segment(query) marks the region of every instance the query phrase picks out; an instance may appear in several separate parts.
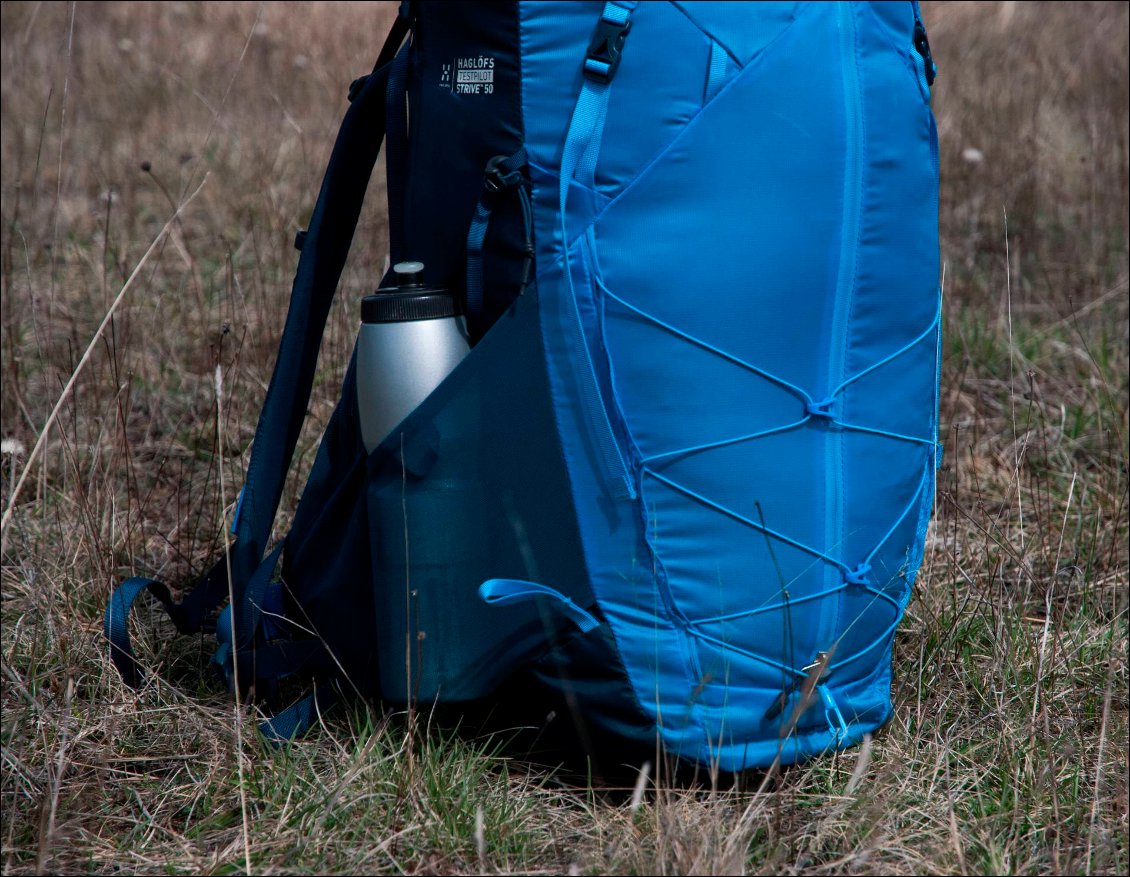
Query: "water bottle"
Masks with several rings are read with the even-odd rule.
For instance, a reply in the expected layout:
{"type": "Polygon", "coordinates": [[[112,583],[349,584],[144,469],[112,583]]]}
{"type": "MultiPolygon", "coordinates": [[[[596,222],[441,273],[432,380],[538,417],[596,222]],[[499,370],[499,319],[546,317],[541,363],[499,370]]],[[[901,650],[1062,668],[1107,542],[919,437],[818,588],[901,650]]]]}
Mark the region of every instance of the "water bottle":
{"type": "Polygon", "coordinates": [[[426,286],[422,282],[423,262],[402,262],[393,266],[397,286],[383,287],[363,298],[357,354],[357,388],[362,439],[369,454],[439,385],[469,351],[469,339],[461,312],[461,304],[450,291],[426,286]]]}

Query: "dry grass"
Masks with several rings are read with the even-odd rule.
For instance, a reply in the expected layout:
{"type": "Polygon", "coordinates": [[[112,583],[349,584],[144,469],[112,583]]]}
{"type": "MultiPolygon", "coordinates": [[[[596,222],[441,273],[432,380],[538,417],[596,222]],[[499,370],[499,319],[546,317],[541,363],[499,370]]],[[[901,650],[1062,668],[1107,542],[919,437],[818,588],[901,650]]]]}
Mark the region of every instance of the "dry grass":
{"type": "MultiPolygon", "coordinates": [[[[406,730],[398,717],[359,713],[282,754],[267,753],[246,737],[239,751],[229,701],[206,671],[207,643],[145,640],[137,648],[160,672],[137,697],[106,667],[100,613],[113,582],[134,571],[182,582],[216,556],[224,517],[218,483],[238,484],[280,330],[295,259],[290,241],[310,210],[351,78],[369,67],[389,17],[387,5],[246,3],[5,4],[2,8],[2,238],[2,494],[5,507],[32,446],[114,298],[185,194],[205,185],[140,272],[76,380],[5,528],[2,581],[3,873],[66,872],[263,872],[561,873],[1125,873],[1130,866],[1128,815],[1128,317],[1128,6],[1124,3],[926,3],[925,14],[942,73],[935,89],[943,162],[942,225],[947,292],[943,388],[945,459],[927,560],[896,646],[896,717],[869,746],[787,771],[767,788],[678,788],[661,776],[642,793],[578,788],[498,754],[491,742],[406,730]],[[251,849],[244,848],[237,756],[242,757],[251,849]],[[219,400],[213,377],[218,364],[226,376],[219,400]],[[217,411],[225,442],[217,454],[217,411]]],[[[351,302],[371,285],[384,260],[381,182],[377,178],[330,325],[298,468],[305,467],[335,399],[353,332],[351,302]]]]}

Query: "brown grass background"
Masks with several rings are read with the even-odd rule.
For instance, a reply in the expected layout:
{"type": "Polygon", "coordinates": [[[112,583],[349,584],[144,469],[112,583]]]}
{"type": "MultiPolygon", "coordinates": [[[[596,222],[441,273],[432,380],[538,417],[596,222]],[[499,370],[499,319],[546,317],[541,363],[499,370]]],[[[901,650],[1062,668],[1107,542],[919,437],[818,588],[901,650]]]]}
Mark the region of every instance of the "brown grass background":
{"type": "MultiPolygon", "coordinates": [[[[5,506],[55,403],[112,302],[179,202],[205,184],[138,275],[59,412],[4,530],[2,593],[3,873],[114,871],[512,873],[1125,873],[1128,863],[1127,497],[1130,229],[1130,5],[1122,2],[927,2],[922,9],[941,74],[934,88],[943,166],[940,211],[945,287],[942,437],[947,448],[928,556],[896,647],[896,717],[869,747],[788,772],[767,791],[652,785],[640,801],[558,787],[552,777],[492,757],[465,741],[416,739],[395,718],[375,714],[325,729],[316,741],[280,756],[233,740],[231,706],[207,675],[205,643],[168,645],[144,618],[138,650],[163,675],[136,698],[105,665],[100,616],[112,584],[133,572],[182,583],[219,553],[222,533],[221,471],[229,513],[273,361],[296,258],[291,242],[311,210],[352,78],[369,70],[395,7],[386,3],[4,3],[0,9],[0,280],[0,430],[5,440],[0,498],[5,506]],[[251,848],[243,849],[236,758],[245,776],[251,848]],[[218,411],[226,442],[216,448],[218,411]]],[[[378,169],[330,324],[280,532],[335,400],[354,334],[354,302],[378,279],[386,253],[382,169],[378,169]]]]}

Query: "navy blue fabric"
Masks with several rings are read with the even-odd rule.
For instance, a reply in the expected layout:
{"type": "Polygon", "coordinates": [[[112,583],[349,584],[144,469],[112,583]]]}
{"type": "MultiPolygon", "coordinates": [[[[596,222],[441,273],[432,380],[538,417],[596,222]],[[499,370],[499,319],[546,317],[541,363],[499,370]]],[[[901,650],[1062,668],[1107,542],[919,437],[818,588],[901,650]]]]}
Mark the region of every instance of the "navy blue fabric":
{"type": "Polygon", "coordinates": [[[373,632],[374,606],[371,582],[370,521],[366,505],[367,457],[361,438],[358,418],[354,359],[349,366],[341,390],[340,400],[324,433],[312,469],[299,502],[283,555],[281,579],[286,616],[317,635],[352,682],[350,687],[370,695],[376,692],[378,669],[378,644],[373,632]]]}
{"type": "MultiPolygon", "coordinates": [[[[398,704],[407,700],[464,702],[491,695],[498,683],[549,647],[558,629],[574,627],[555,601],[543,600],[489,605],[480,598],[479,585],[490,579],[526,580],[550,587],[579,607],[591,608],[593,601],[548,392],[544,350],[538,330],[539,291],[531,286],[496,323],[441,385],[402,422],[367,459],[367,471],[358,477],[366,490],[376,637],[381,649],[379,668],[382,697],[398,704]]],[[[349,521],[362,513],[351,508],[349,521]]]]}
{"type": "MultiPolygon", "coordinates": [[[[413,47],[409,79],[410,132],[404,258],[424,262],[426,284],[452,290],[461,297],[465,294],[467,235],[482,190],[484,168],[493,156],[515,154],[523,145],[524,136],[521,109],[522,77],[516,3],[503,0],[496,2],[451,3],[429,2],[412,3],[413,47]]],[[[518,295],[525,257],[522,213],[517,199],[506,198],[497,202],[484,243],[484,300],[480,318],[469,320],[472,338],[477,341],[518,295]]]]}

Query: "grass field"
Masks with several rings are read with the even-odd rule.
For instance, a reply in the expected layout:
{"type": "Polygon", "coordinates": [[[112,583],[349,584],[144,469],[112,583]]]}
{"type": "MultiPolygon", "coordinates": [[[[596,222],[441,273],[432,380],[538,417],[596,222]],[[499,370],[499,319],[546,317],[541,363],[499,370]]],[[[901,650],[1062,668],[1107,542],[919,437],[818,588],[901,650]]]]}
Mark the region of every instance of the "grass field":
{"type": "MultiPolygon", "coordinates": [[[[369,69],[389,20],[390,5],[337,3],[2,3],[2,155],[0,375],[3,531],[2,609],[2,873],[112,872],[1026,874],[1125,874],[1130,868],[1128,709],[1130,254],[1128,3],[925,3],[924,14],[941,72],[934,91],[942,150],[941,220],[945,286],[942,428],[946,451],[926,560],[895,647],[895,717],[867,746],[787,770],[758,792],[759,777],[692,788],[654,775],[635,790],[588,787],[498,753],[492,741],[406,728],[402,716],[359,712],[283,753],[265,751],[208,672],[209,643],[141,635],[141,658],[160,670],[136,696],[106,664],[100,617],[112,585],[132,572],[181,583],[216,557],[268,380],[295,262],[293,234],[307,220],[352,77],[369,69]],[[164,235],[173,210],[195,195],[164,235]]],[[[383,183],[376,179],[330,323],[297,469],[307,468],[334,401],[355,331],[353,305],[380,274],[384,257],[383,183]]],[[[302,481],[293,479],[282,505],[290,510],[302,481]]],[[[139,633],[160,627],[143,613],[139,633]]]]}

